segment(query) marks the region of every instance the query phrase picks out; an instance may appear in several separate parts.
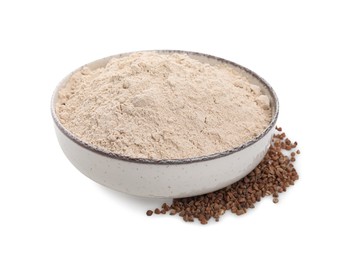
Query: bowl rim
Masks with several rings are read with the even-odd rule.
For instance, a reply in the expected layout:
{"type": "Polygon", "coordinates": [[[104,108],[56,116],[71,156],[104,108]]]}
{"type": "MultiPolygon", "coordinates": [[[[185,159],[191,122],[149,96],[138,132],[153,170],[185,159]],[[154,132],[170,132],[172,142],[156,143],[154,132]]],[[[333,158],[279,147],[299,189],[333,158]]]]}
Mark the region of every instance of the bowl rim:
{"type": "Polygon", "coordinates": [[[52,95],[51,102],[51,114],[55,124],[63,134],[77,144],[95,153],[115,159],[136,163],[164,165],[172,165],[193,163],[207,161],[227,156],[238,152],[252,145],[262,139],[275,126],[279,113],[279,102],[276,94],[274,90],[266,80],[251,70],[243,66],[231,61],[222,58],[207,54],[196,52],[180,50],[146,50],[144,51],[137,51],[118,54],[95,60],[80,67],[72,72],[59,82],[52,95]],[[81,140],[61,124],[56,113],[56,97],[59,90],[72,74],[79,70],[83,67],[96,62],[104,60],[108,60],[129,55],[136,52],[144,52],[173,53],[178,53],[201,56],[209,59],[213,59],[225,64],[233,66],[243,70],[264,85],[271,96],[275,106],[275,110],[270,122],[263,132],[254,138],[236,147],[220,152],[202,156],[179,159],[152,159],[132,157],[110,152],[99,147],[94,146],[81,140]]]}

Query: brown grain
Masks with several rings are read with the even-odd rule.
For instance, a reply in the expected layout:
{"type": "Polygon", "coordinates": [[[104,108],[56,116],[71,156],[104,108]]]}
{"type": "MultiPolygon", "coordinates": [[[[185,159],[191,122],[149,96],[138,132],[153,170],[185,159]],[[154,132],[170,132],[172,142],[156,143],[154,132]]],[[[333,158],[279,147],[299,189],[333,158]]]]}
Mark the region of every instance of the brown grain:
{"type": "MultiPolygon", "coordinates": [[[[264,158],[256,168],[245,177],[229,186],[220,190],[206,194],[192,197],[173,199],[172,205],[162,204],[162,210],[155,209],[155,214],[165,213],[169,212],[170,216],[178,214],[186,222],[193,222],[195,218],[202,224],[207,224],[212,217],[217,222],[226,211],[230,211],[238,216],[246,213],[248,209],[256,207],[253,205],[260,201],[263,197],[272,195],[274,204],[279,202],[279,193],[285,192],[290,186],[294,185],[295,181],[299,179],[298,174],[295,169],[293,163],[296,159],[296,154],[300,154],[300,150],[289,152],[288,151],[293,150],[297,146],[297,142],[292,143],[286,136],[285,133],[276,133],[273,138],[270,148],[264,158]]],[[[277,131],[282,132],[282,127],[276,127],[277,131]]]]}

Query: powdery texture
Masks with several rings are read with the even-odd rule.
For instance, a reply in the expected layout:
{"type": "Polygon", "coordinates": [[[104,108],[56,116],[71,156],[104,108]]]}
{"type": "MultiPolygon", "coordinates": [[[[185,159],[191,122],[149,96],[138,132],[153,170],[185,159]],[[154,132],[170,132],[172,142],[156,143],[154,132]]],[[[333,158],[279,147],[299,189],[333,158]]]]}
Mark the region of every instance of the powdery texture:
{"type": "Polygon", "coordinates": [[[215,66],[204,63],[191,58],[185,54],[160,54],[152,52],[140,52],[124,57],[111,59],[105,67],[94,70],[84,67],[72,75],[65,86],[60,90],[56,110],[60,121],[66,128],[83,141],[106,151],[136,158],[163,159],[179,159],[203,156],[224,151],[240,145],[252,139],[261,133],[267,126],[271,119],[271,111],[268,97],[262,94],[259,86],[250,84],[246,78],[229,66],[221,65],[215,66]]]}

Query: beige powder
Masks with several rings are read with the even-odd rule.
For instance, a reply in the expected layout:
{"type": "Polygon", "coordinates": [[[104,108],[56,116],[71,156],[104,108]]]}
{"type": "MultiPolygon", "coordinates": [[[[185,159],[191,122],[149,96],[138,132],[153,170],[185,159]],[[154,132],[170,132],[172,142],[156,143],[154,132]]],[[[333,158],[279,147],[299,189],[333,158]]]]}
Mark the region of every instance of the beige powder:
{"type": "Polygon", "coordinates": [[[75,135],[87,143],[106,151],[137,158],[164,159],[178,159],[202,156],[220,152],[236,147],[250,140],[261,133],[267,126],[271,119],[271,111],[268,97],[261,93],[260,87],[249,83],[247,79],[232,68],[224,65],[215,66],[200,62],[184,54],[160,54],[152,52],[139,52],[125,57],[111,59],[104,68],[93,70],[85,67],[72,75],[65,87],[59,91],[59,97],[56,107],[56,111],[62,124],[75,135]]]}

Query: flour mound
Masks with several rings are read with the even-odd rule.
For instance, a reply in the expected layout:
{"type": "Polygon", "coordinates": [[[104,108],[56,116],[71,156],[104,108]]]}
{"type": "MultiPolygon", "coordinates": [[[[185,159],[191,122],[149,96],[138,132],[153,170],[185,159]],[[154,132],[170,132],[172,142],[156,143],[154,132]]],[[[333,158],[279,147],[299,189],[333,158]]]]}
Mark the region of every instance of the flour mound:
{"type": "Polygon", "coordinates": [[[210,65],[196,60],[185,54],[161,54],[153,52],[139,52],[120,58],[112,58],[105,67],[94,70],[84,67],[72,75],[65,86],[60,90],[56,110],[60,122],[77,137],[97,148],[113,153],[136,158],[161,159],[178,159],[196,157],[222,152],[245,143],[263,132],[271,120],[271,109],[268,97],[262,94],[260,87],[249,83],[247,79],[233,68],[226,65],[210,65]]]}

